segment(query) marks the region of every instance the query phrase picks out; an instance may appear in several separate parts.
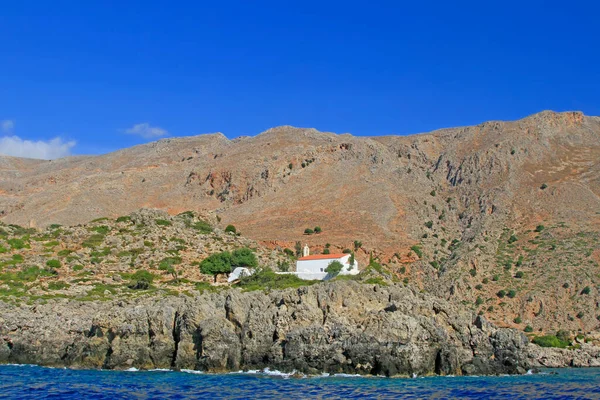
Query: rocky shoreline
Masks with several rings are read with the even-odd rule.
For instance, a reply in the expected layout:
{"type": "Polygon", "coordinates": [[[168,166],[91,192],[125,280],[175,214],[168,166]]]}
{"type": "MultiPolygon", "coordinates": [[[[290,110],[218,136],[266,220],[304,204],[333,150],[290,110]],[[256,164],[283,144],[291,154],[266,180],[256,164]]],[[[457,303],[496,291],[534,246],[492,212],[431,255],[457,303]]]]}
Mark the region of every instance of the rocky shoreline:
{"type": "Polygon", "coordinates": [[[404,375],[475,375],[520,374],[537,367],[600,366],[600,349],[584,343],[576,351],[536,347],[521,331],[496,327],[481,317],[454,304],[401,285],[382,286],[347,282],[331,282],[312,286],[269,292],[244,292],[234,289],[188,296],[144,297],[93,302],[57,299],[33,305],[0,303],[0,363],[31,364],[68,368],[143,369],[167,368],[222,372],[270,368],[274,370],[307,374],[332,373],[397,376],[404,375]]]}

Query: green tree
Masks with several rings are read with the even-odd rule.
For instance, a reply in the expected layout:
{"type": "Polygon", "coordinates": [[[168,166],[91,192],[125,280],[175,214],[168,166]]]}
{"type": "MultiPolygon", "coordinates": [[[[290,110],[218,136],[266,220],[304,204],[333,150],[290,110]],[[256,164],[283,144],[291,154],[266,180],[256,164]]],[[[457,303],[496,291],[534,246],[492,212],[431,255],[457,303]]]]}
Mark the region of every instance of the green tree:
{"type": "Polygon", "coordinates": [[[355,263],[355,256],[353,252],[352,252],[349,258],[349,262],[350,266],[349,268],[351,271],[354,267],[355,263]]]}
{"type": "Polygon", "coordinates": [[[327,267],[324,272],[326,272],[333,277],[337,276],[343,268],[343,264],[340,262],[336,260],[337,261],[332,261],[327,267]]]}
{"type": "Polygon", "coordinates": [[[227,227],[225,229],[225,233],[232,233],[236,234],[237,232],[235,226],[230,224],[231,225],[227,225],[227,227]]]}
{"type": "Polygon", "coordinates": [[[309,228],[307,228],[304,230],[304,234],[308,235],[312,235],[314,233],[313,229],[309,228]]]}
{"type": "Polygon", "coordinates": [[[330,249],[326,247],[325,249],[324,247],[322,254],[330,254],[330,249]]]}
{"type": "Polygon", "coordinates": [[[243,248],[239,249],[235,249],[231,255],[231,269],[239,267],[247,267],[254,268],[258,266],[258,261],[256,255],[248,248],[243,248]]]}
{"type": "Polygon", "coordinates": [[[232,255],[229,251],[224,251],[224,252],[212,254],[201,262],[199,267],[201,272],[208,275],[213,275],[214,279],[215,283],[219,274],[226,274],[231,272],[232,268],[232,255]]]}
{"type": "Polygon", "coordinates": [[[297,241],[294,247],[296,256],[298,257],[302,256],[302,246],[300,241],[297,241]]]}
{"type": "Polygon", "coordinates": [[[317,235],[318,234],[322,232],[322,230],[320,226],[316,226],[314,229],[314,231],[317,235]]]}

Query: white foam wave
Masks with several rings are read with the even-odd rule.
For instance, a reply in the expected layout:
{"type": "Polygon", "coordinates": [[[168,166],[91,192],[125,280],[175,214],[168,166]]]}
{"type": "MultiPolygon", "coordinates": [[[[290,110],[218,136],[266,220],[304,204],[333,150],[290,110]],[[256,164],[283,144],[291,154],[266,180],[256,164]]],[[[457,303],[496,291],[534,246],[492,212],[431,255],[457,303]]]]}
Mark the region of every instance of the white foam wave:
{"type": "Polygon", "coordinates": [[[194,374],[204,374],[204,372],[195,370],[185,369],[181,369],[180,371],[185,373],[194,374]]]}

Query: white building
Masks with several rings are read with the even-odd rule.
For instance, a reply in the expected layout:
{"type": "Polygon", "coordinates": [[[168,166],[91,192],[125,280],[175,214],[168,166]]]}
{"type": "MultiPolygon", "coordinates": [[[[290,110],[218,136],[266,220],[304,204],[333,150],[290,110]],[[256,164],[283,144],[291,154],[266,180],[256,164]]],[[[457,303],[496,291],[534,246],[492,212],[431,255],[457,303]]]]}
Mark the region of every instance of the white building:
{"type": "Polygon", "coordinates": [[[298,259],[296,265],[296,270],[295,274],[302,279],[309,280],[323,280],[327,278],[329,274],[324,270],[334,261],[339,261],[343,266],[343,267],[339,274],[342,275],[355,275],[359,273],[357,261],[355,259],[353,265],[350,264],[350,254],[329,254],[309,255],[307,246],[304,249],[304,256],[298,259]]]}

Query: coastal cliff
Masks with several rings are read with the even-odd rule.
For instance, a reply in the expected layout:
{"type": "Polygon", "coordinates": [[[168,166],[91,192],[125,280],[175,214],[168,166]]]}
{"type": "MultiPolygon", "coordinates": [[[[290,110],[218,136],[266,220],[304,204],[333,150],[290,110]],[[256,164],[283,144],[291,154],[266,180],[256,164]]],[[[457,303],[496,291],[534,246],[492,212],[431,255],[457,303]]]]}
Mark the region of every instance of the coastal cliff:
{"type": "MultiPolygon", "coordinates": [[[[531,344],[523,333],[510,329],[496,328],[482,317],[460,309],[454,304],[399,285],[383,286],[346,282],[333,282],[306,287],[269,292],[244,292],[234,289],[191,296],[152,297],[94,302],[58,299],[34,305],[0,303],[0,363],[23,363],[76,368],[139,369],[168,368],[220,372],[267,368],[311,374],[324,372],[369,374],[393,376],[438,374],[442,375],[522,373],[547,361],[556,364],[568,362],[560,351],[543,349],[531,344]]],[[[597,365],[599,358],[578,350],[580,355],[577,362],[582,365],[597,365]]]]}

